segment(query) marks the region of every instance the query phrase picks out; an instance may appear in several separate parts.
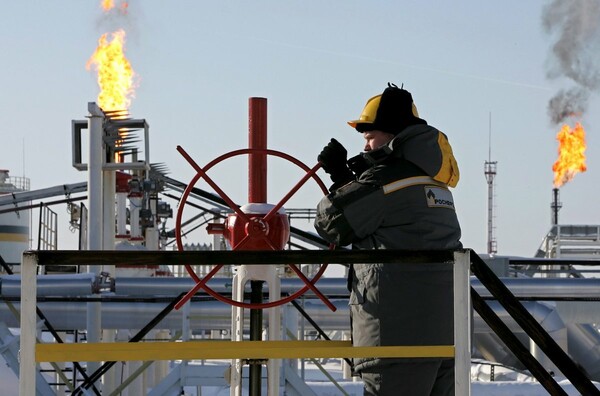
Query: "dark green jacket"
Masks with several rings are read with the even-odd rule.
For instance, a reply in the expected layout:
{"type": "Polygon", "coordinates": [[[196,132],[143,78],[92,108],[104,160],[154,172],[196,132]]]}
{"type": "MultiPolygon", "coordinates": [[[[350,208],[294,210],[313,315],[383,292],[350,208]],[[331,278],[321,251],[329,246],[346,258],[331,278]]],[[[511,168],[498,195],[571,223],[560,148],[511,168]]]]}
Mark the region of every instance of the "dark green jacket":
{"type": "MultiPolygon", "coordinates": [[[[358,179],[343,186],[322,199],[318,206],[315,227],[318,233],[326,240],[340,246],[352,245],[354,249],[443,250],[461,248],[461,232],[454,205],[454,200],[447,183],[457,184],[458,169],[445,135],[429,125],[413,125],[405,129],[389,144],[393,151],[385,161],[366,170],[358,179]]],[[[354,345],[365,346],[390,345],[453,345],[452,316],[452,265],[438,263],[426,264],[397,263],[393,264],[354,264],[351,269],[351,295],[350,299],[354,345]]],[[[391,362],[391,359],[357,359],[354,370],[360,371],[370,367],[391,362]]]]}

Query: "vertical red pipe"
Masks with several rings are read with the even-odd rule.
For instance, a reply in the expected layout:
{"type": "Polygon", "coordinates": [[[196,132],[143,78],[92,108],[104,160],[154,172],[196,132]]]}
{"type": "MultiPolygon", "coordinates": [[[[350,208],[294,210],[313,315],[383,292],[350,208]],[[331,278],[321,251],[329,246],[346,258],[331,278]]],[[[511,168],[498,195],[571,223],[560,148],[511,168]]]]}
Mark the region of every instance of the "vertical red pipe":
{"type": "MultiPolygon", "coordinates": [[[[267,98],[251,97],[249,100],[249,149],[267,149],[267,98]]],[[[250,154],[249,157],[248,203],[267,203],[267,158],[266,154],[250,154]]]]}
{"type": "MultiPolygon", "coordinates": [[[[267,149],[267,98],[262,98],[253,97],[249,99],[249,149],[267,149]]],[[[254,154],[250,153],[249,158],[248,203],[267,203],[267,169],[266,154],[254,154]]],[[[249,396],[261,396],[261,386],[262,368],[260,363],[252,362],[249,368],[249,396]]],[[[250,309],[250,340],[257,341],[262,339],[262,325],[263,319],[262,310],[258,309],[250,309]]],[[[262,288],[263,282],[254,280],[251,283],[251,301],[255,303],[262,303],[263,299],[262,288]]]]}

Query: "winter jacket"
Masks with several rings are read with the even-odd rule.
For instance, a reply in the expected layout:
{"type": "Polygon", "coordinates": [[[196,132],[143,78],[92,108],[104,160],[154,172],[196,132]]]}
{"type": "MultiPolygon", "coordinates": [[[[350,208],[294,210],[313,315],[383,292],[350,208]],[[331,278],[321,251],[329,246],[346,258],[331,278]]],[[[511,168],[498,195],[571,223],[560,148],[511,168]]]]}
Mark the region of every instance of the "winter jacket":
{"type": "MultiPolygon", "coordinates": [[[[318,233],[326,240],[340,246],[351,245],[356,249],[448,250],[461,248],[459,223],[456,215],[453,196],[447,186],[458,183],[458,168],[446,136],[430,125],[411,125],[388,143],[392,153],[382,162],[367,169],[358,178],[327,195],[318,205],[315,226],[318,233]]],[[[357,346],[402,345],[453,345],[453,301],[451,264],[437,263],[421,264],[404,262],[391,264],[353,264],[349,272],[351,289],[350,302],[353,344],[357,346]]],[[[396,361],[392,359],[355,359],[356,372],[396,361]]]]}

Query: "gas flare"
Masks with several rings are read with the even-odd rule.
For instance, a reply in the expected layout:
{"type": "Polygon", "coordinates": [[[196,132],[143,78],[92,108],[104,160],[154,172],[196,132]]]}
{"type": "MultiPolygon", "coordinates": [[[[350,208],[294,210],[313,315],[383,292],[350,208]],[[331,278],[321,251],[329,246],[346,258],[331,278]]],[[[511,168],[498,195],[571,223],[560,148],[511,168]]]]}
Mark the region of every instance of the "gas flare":
{"type": "Polygon", "coordinates": [[[107,11],[113,8],[114,6],[114,0],[103,0],[101,4],[103,10],[107,11]]]}
{"type": "Polygon", "coordinates": [[[556,137],[559,143],[559,149],[558,147],[559,156],[552,168],[554,172],[554,187],[558,188],[573,179],[576,174],[587,170],[585,162],[586,159],[585,154],[586,147],[585,136],[585,130],[578,121],[573,129],[570,126],[565,124],[558,133],[556,137]]]}
{"type": "Polygon", "coordinates": [[[126,110],[130,107],[131,100],[134,96],[134,81],[135,73],[126,57],[124,53],[125,33],[122,29],[111,34],[112,40],[107,39],[108,34],[103,34],[98,41],[98,46],[95,51],[86,64],[88,71],[92,66],[97,72],[98,76],[97,80],[101,90],[98,96],[98,104],[105,111],[126,110]]]}
{"type": "MultiPolygon", "coordinates": [[[[111,9],[115,8],[115,0],[101,0],[101,5],[102,9],[106,12],[111,10],[111,9]]],[[[121,3],[119,8],[121,12],[126,13],[128,7],[128,3],[125,1],[121,2],[121,3]]]]}

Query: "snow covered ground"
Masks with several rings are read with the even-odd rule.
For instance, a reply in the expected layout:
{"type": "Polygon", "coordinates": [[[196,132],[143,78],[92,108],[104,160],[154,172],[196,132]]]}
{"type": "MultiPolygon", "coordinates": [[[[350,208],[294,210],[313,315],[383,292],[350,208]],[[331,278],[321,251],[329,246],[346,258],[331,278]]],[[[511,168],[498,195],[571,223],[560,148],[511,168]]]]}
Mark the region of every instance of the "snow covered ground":
{"type": "MultiPolygon", "coordinates": [[[[548,392],[536,381],[524,374],[497,367],[495,371],[497,380],[492,382],[473,380],[471,384],[471,396],[547,396],[548,392]]],[[[337,386],[326,380],[325,376],[312,364],[306,364],[305,372],[307,380],[306,382],[318,396],[339,396],[344,394],[337,386]]],[[[329,373],[343,389],[347,396],[362,396],[362,383],[357,379],[343,379],[340,365],[334,361],[324,364],[329,373]]],[[[0,383],[2,387],[0,394],[4,396],[18,396],[18,379],[12,371],[5,365],[0,365],[0,383]]],[[[229,396],[229,387],[204,386],[199,393],[195,387],[186,387],[184,395],[189,396],[229,396]]],[[[569,396],[576,396],[581,394],[567,381],[557,381],[569,396]]],[[[474,363],[472,376],[482,378],[485,374],[478,365],[474,363]]],[[[282,386],[280,394],[285,394],[282,386]]],[[[266,387],[262,394],[267,395],[266,387]]],[[[600,389],[600,384],[595,385],[600,389]]],[[[248,395],[245,391],[242,395],[248,395]]],[[[263,384],[267,383],[263,379],[263,384]]]]}
{"type": "MultiPolygon", "coordinates": [[[[494,382],[472,382],[471,387],[471,396],[547,396],[548,392],[537,382],[501,381],[494,382]]],[[[13,373],[3,367],[0,371],[0,384],[2,384],[2,390],[1,394],[5,396],[19,396],[18,391],[18,379],[13,373]]],[[[318,396],[339,396],[343,394],[337,387],[330,383],[318,381],[320,382],[308,382],[308,384],[318,396]]],[[[185,389],[185,395],[190,396],[229,396],[229,387],[203,387],[200,395],[195,388],[189,387],[185,389]]],[[[353,382],[350,380],[340,380],[339,383],[348,396],[362,396],[362,385],[361,381],[353,382]]],[[[566,381],[560,382],[562,387],[569,396],[576,396],[581,394],[571,384],[566,381]]],[[[263,395],[267,394],[265,388],[263,395]]],[[[283,387],[281,394],[283,394],[283,387]]]]}
{"type": "MultiPolygon", "coordinates": [[[[524,373],[500,366],[495,366],[495,381],[486,380],[482,381],[477,378],[489,378],[489,365],[476,361],[472,366],[471,396],[545,396],[549,394],[534,378],[524,373]]],[[[344,394],[338,387],[326,379],[313,364],[307,363],[305,368],[306,382],[318,396],[339,396],[344,394]]],[[[347,396],[363,396],[362,382],[357,378],[353,379],[342,379],[341,366],[333,360],[324,365],[330,374],[339,384],[347,396]]],[[[229,396],[229,387],[203,387],[201,395],[197,393],[195,389],[185,389],[186,395],[193,396],[229,396]]],[[[569,381],[556,379],[557,381],[569,396],[576,396],[581,395],[569,381]]],[[[279,395],[285,395],[283,387],[279,395]]],[[[266,387],[261,394],[266,395],[266,387]]],[[[595,385],[600,389],[600,384],[595,385]]],[[[243,396],[248,394],[244,391],[243,396]]]]}
{"type": "MultiPolygon", "coordinates": [[[[471,384],[471,396],[547,396],[549,393],[538,383],[528,383],[513,381],[501,381],[497,382],[475,382],[471,384]]],[[[319,396],[339,396],[343,393],[337,388],[331,384],[321,382],[317,383],[308,382],[315,393],[319,396]]],[[[362,383],[358,382],[344,382],[340,382],[348,396],[362,396],[362,383]]],[[[201,396],[229,396],[229,388],[207,387],[203,387],[201,396]]],[[[574,388],[575,387],[566,381],[558,382],[569,396],[577,396],[581,394],[574,388]]],[[[197,395],[193,389],[186,389],[186,395],[197,395]]],[[[283,390],[279,393],[284,396],[283,390]]],[[[267,394],[265,389],[262,394],[267,394]]]]}

